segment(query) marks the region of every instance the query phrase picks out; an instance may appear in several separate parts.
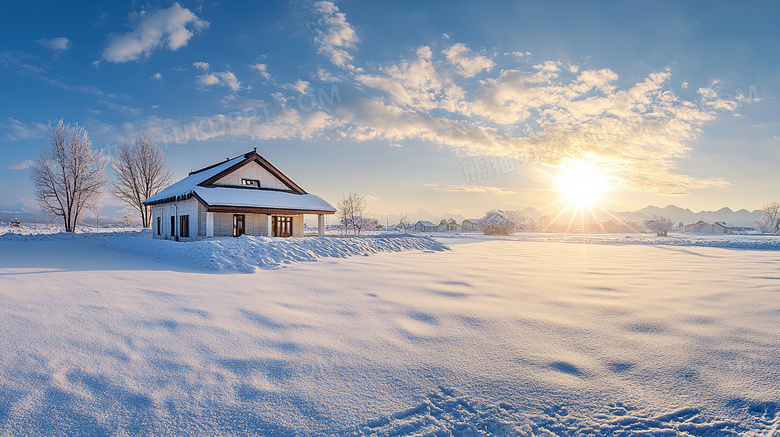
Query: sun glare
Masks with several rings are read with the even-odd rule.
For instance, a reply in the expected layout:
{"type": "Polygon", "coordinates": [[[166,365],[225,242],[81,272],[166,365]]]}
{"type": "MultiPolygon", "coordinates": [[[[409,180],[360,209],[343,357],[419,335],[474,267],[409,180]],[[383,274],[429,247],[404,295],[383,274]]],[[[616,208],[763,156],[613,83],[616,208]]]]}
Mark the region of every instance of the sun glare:
{"type": "Polygon", "coordinates": [[[559,168],[560,174],[556,177],[557,183],[557,187],[563,197],[564,201],[571,206],[580,208],[593,206],[602,195],[609,187],[607,177],[604,173],[594,166],[585,161],[579,160],[563,163],[559,168]]]}

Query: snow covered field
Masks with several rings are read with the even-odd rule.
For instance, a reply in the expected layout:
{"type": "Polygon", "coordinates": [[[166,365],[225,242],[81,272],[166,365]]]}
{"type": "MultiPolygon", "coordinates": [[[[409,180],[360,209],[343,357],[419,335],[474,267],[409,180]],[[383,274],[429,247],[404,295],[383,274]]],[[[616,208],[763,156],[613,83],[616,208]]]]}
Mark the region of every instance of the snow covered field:
{"type": "MultiPolygon", "coordinates": [[[[467,235],[432,240],[377,238],[353,245],[337,238],[284,240],[238,238],[184,244],[110,233],[102,235],[0,236],[0,435],[633,435],[778,435],[780,392],[780,253],[754,242],[740,250],[669,238],[671,245],[650,236],[633,235],[639,244],[620,244],[606,237],[529,234],[492,238],[467,235]],[[573,244],[580,237],[599,244],[573,244]]],[[[739,236],[725,241],[767,241],[775,238],[739,236]]]]}

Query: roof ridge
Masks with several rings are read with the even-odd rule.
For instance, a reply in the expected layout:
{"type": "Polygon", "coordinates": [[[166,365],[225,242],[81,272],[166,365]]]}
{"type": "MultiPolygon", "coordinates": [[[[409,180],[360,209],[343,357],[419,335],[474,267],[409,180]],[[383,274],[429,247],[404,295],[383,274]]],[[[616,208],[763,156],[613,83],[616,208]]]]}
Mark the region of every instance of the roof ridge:
{"type": "Polygon", "coordinates": [[[253,151],[243,153],[232,158],[226,158],[226,160],[208,166],[191,172],[190,171],[189,175],[193,175],[210,169],[223,164],[232,160],[242,157],[247,159],[251,155],[257,155],[256,148],[254,148],[253,151]]]}

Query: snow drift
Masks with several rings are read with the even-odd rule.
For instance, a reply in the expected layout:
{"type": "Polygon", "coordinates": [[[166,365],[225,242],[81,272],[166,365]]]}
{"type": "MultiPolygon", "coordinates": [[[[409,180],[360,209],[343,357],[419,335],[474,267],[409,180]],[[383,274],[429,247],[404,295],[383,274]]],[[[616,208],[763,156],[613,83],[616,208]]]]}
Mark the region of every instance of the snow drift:
{"type": "Polygon", "coordinates": [[[287,239],[245,236],[235,238],[211,239],[188,242],[178,242],[167,240],[156,240],[149,238],[147,231],[128,233],[86,233],[26,234],[11,232],[0,234],[0,241],[20,241],[56,243],[65,242],[79,242],[83,244],[73,246],[73,256],[80,256],[81,251],[86,251],[95,246],[111,249],[118,252],[141,255],[162,263],[183,266],[194,270],[254,272],[257,268],[272,268],[284,264],[302,261],[315,261],[321,258],[340,258],[384,252],[395,252],[416,250],[439,251],[450,250],[446,245],[427,237],[400,235],[384,235],[353,237],[285,238],[287,239]]]}

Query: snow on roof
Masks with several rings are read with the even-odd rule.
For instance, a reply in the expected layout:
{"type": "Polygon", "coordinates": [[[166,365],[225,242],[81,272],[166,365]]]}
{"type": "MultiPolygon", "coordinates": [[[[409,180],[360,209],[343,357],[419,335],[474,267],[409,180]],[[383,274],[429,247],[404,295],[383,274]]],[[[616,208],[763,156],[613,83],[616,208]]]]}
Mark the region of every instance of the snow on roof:
{"type": "Polygon", "coordinates": [[[196,186],[192,191],[210,206],[237,206],[263,208],[288,209],[295,210],[312,211],[335,212],[335,208],[322,198],[312,194],[299,194],[282,191],[220,187],[206,187],[196,186]]]}
{"type": "Polygon", "coordinates": [[[436,225],[428,221],[418,221],[418,223],[422,224],[424,226],[429,227],[427,226],[432,227],[436,226],[436,225]]]}
{"type": "Polygon", "coordinates": [[[220,164],[197,171],[192,173],[183,179],[175,183],[145,201],[149,203],[180,195],[184,195],[192,192],[197,185],[220,173],[222,171],[236,164],[244,159],[244,154],[228,160],[220,164]]]}
{"type": "Polygon", "coordinates": [[[732,223],[728,222],[716,222],[716,224],[723,226],[727,228],[734,228],[734,226],[732,223]]]}

